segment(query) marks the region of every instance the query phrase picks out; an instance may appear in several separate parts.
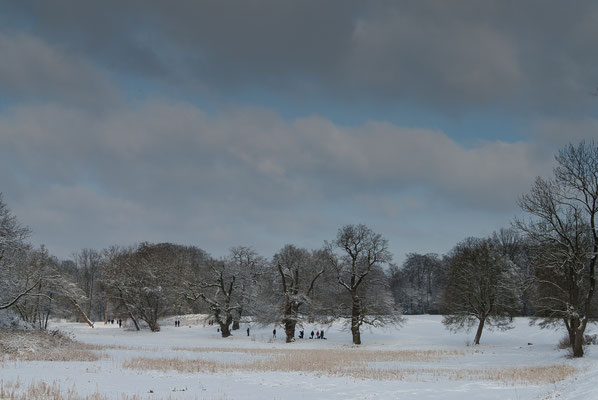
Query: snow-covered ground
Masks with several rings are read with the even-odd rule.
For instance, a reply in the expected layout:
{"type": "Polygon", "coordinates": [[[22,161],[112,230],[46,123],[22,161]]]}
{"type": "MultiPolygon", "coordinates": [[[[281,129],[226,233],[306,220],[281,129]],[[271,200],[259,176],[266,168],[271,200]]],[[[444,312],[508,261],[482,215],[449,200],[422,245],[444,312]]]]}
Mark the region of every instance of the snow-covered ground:
{"type": "Polygon", "coordinates": [[[508,331],[484,331],[481,346],[469,346],[473,333],[451,333],[442,326],[440,316],[410,316],[402,328],[363,329],[362,344],[358,350],[351,345],[351,334],[340,324],[329,326],[306,326],[306,337],[312,329],[325,329],[327,340],[305,339],[289,344],[284,344],[283,329],[278,327],[278,338],[272,339],[272,327],[251,326],[251,336],[247,337],[245,324],[229,338],[221,339],[214,326],[206,326],[195,317],[182,317],[181,327],[175,327],[173,320],[165,320],[160,333],[139,332],[100,323],[93,330],[84,324],[54,322],[50,328],[70,332],[78,341],[107,347],[94,351],[106,355],[98,361],[76,362],[5,361],[0,366],[0,380],[5,386],[25,388],[28,384],[42,381],[59,385],[62,390],[72,390],[83,396],[97,393],[113,398],[121,398],[125,395],[151,399],[302,399],[501,399],[554,399],[565,400],[598,399],[598,349],[594,346],[587,347],[587,356],[582,359],[568,359],[566,351],[555,349],[563,335],[562,331],[542,330],[536,326],[529,326],[528,319],[520,318],[515,321],[515,328],[508,331]],[[415,359],[363,364],[370,373],[364,379],[351,374],[330,376],[314,364],[319,361],[306,358],[304,371],[230,370],[215,373],[199,372],[179,372],[172,370],[124,368],[123,363],[136,357],[188,360],[201,359],[232,363],[242,363],[270,356],[286,349],[298,350],[297,354],[317,354],[323,357],[345,351],[408,351],[444,350],[447,354],[438,359],[427,360],[415,359]],[[555,365],[574,366],[578,372],[565,380],[554,383],[481,378],[470,373],[482,369],[496,371],[555,365]],[[401,379],[382,379],[375,370],[396,369],[404,371],[401,379]],[[227,348],[228,352],[218,352],[208,348],[227,348]]]}

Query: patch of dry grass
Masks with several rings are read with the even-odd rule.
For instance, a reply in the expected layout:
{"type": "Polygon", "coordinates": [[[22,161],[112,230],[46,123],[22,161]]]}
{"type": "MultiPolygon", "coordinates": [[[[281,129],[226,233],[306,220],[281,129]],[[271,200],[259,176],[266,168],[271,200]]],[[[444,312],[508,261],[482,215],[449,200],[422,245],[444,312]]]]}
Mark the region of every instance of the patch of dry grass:
{"type": "Polygon", "coordinates": [[[175,358],[135,358],[124,363],[125,368],[144,370],[171,370],[190,373],[265,372],[311,373],[321,376],[334,376],[351,377],[359,379],[429,381],[444,379],[457,380],[479,380],[500,382],[504,384],[542,384],[558,382],[575,373],[575,368],[563,365],[537,366],[510,368],[458,369],[444,368],[398,368],[391,363],[404,362],[417,362],[432,363],[448,357],[462,356],[466,352],[453,350],[420,350],[384,351],[353,349],[327,349],[309,350],[287,349],[245,349],[223,348],[178,348],[182,350],[193,351],[201,353],[237,353],[245,355],[267,356],[254,359],[248,357],[247,361],[227,362],[201,358],[186,360],[175,358]],[[389,368],[373,367],[370,363],[387,363],[389,368]]]}
{"type": "MultiPolygon", "coordinates": [[[[86,396],[82,396],[77,393],[75,386],[69,389],[63,389],[55,381],[50,384],[44,381],[34,382],[24,386],[18,379],[16,382],[6,381],[0,381],[0,399],[23,400],[41,399],[64,400],[107,400],[110,398],[105,395],[97,392],[86,396]]],[[[122,394],[119,399],[126,400],[142,400],[144,397],[137,395],[128,395],[122,394]]],[[[171,400],[177,398],[172,396],[164,397],[156,397],[151,390],[148,397],[152,399],[160,399],[171,400]]],[[[209,398],[212,400],[228,400],[226,394],[216,398],[209,398]]]]}
{"type": "MultiPolygon", "coordinates": [[[[55,381],[50,384],[43,381],[38,382],[27,385],[22,385],[19,381],[15,382],[8,382],[0,381],[0,398],[5,399],[18,400],[41,399],[66,400],[108,400],[107,396],[96,393],[83,397],[78,395],[74,388],[63,390],[55,381]]],[[[129,397],[130,400],[138,400],[138,397],[129,397]]]]}
{"type": "Polygon", "coordinates": [[[98,350],[97,346],[83,344],[58,331],[38,331],[0,330],[0,359],[7,361],[98,361],[102,356],[92,351],[98,350]]]}

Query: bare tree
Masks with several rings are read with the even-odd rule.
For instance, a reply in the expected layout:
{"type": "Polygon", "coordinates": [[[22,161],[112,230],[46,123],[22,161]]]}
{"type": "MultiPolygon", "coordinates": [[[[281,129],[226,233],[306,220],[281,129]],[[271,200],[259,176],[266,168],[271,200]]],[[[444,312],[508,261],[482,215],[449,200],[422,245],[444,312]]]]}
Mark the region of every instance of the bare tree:
{"type": "Polygon", "coordinates": [[[520,293],[520,299],[521,309],[519,314],[523,316],[529,316],[535,313],[532,300],[534,285],[534,276],[533,263],[531,257],[532,253],[531,251],[532,247],[526,237],[522,236],[516,229],[510,228],[503,228],[492,234],[492,241],[496,244],[497,248],[508,260],[514,264],[521,281],[522,285],[520,293]]]}
{"type": "Polygon", "coordinates": [[[577,146],[570,144],[559,152],[556,157],[557,165],[552,179],[537,178],[529,194],[522,196],[519,201],[520,208],[531,216],[528,220],[518,220],[514,223],[530,240],[536,249],[534,263],[538,296],[536,304],[537,314],[542,321],[543,327],[562,322],[567,329],[574,357],[584,357],[583,338],[592,313],[591,308],[595,290],[595,272],[598,253],[598,235],[596,223],[598,211],[598,144],[592,142],[580,142],[577,146]]]}
{"type": "Polygon", "coordinates": [[[400,271],[394,270],[399,276],[399,282],[395,282],[395,290],[403,293],[397,297],[402,297],[403,307],[410,313],[419,313],[424,314],[433,311],[438,312],[438,303],[440,295],[442,279],[442,261],[437,254],[428,254],[408,253],[400,271]]]}
{"type": "Polygon", "coordinates": [[[474,341],[475,345],[479,344],[484,327],[488,325],[502,329],[508,329],[513,317],[519,308],[519,293],[520,283],[514,266],[497,248],[497,244],[490,239],[469,238],[456,246],[452,251],[449,258],[445,289],[443,295],[443,311],[446,315],[443,319],[443,324],[452,330],[469,329],[477,323],[477,329],[474,341]]]}
{"type": "Polygon", "coordinates": [[[350,297],[350,324],[354,344],[361,344],[360,328],[363,323],[375,325],[386,323],[397,323],[401,321],[400,315],[394,307],[394,303],[388,289],[388,284],[385,274],[380,270],[381,266],[391,261],[391,255],[388,249],[388,241],[361,223],[360,225],[347,225],[340,228],[334,241],[325,243],[326,253],[329,265],[336,271],[337,281],[350,297]]]}
{"type": "Polygon", "coordinates": [[[21,225],[15,216],[4,202],[0,192],[0,309],[6,309],[15,305],[20,299],[33,293],[39,284],[39,277],[29,275],[26,280],[19,279],[20,270],[25,262],[29,248],[26,242],[25,242],[30,233],[29,229],[21,225]]]}
{"type": "Polygon", "coordinates": [[[255,291],[256,287],[255,282],[259,276],[266,262],[263,257],[259,256],[257,252],[250,247],[244,246],[238,246],[230,249],[228,260],[232,268],[238,271],[238,295],[240,299],[239,303],[240,307],[234,312],[232,329],[237,330],[240,326],[240,321],[244,313],[251,307],[252,302],[256,295],[255,291]]]}
{"type": "Polygon", "coordinates": [[[74,257],[81,272],[83,288],[87,298],[86,313],[87,316],[92,317],[92,312],[94,308],[94,302],[95,298],[94,296],[98,290],[99,283],[99,276],[101,275],[102,259],[101,253],[96,250],[87,248],[82,250],[74,257]]]}
{"type": "Polygon", "coordinates": [[[310,297],[314,289],[316,281],[321,277],[325,270],[325,264],[307,250],[296,247],[292,245],[286,245],[274,256],[272,261],[279,274],[280,282],[283,295],[283,302],[281,306],[282,316],[281,321],[285,328],[286,342],[288,343],[294,340],[295,331],[297,322],[302,320],[303,316],[300,313],[302,306],[310,303],[310,297]]]}
{"type": "Polygon", "coordinates": [[[177,260],[174,255],[177,246],[169,243],[153,244],[143,243],[134,249],[114,249],[109,255],[109,260],[106,266],[106,276],[107,282],[115,291],[115,298],[119,299],[127,314],[139,329],[138,319],[141,319],[147,323],[152,332],[160,331],[159,318],[167,314],[170,305],[174,302],[173,298],[176,294],[174,281],[180,278],[172,274],[176,269],[177,260]]]}
{"type": "Polygon", "coordinates": [[[186,285],[187,298],[191,301],[196,301],[200,299],[208,304],[215,320],[219,325],[222,338],[232,336],[231,329],[231,325],[233,321],[233,316],[241,308],[241,304],[239,294],[239,286],[237,278],[239,274],[239,270],[225,260],[211,260],[207,262],[208,266],[206,273],[187,280],[186,285]]]}

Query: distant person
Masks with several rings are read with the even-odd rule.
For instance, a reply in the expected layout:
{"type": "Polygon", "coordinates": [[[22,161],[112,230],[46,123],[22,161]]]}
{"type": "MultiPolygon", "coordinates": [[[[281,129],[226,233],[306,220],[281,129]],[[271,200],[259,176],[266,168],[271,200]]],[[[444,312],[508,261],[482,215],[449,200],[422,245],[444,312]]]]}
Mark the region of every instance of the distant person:
{"type": "Polygon", "coordinates": [[[304,338],[304,331],[302,330],[300,330],[299,334],[299,338],[302,339],[304,338]]]}
{"type": "Polygon", "coordinates": [[[276,336],[276,328],[274,328],[273,331],[273,337],[275,340],[276,336]]]}
{"type": "Polygon", "coordinates": [[[320,332],[318,329],[316,333],[316,338],[319,339],[320,339],[320,332]]]}
{"type": "Polygon", "coordinates": [[[250,336],[250,329],[251,328],[247,327],[247,336],[250,336]]]}
{"type": "Polygon", "coordinates": [[[122,326],[122,319],[118,319],[118,324],[120,329],[122,326]]]}
{"type": "Polygon", "coordinates": [[[320,335],[320,339],[325,339],[324,336],[324,330],[321,330],[320,335]]]}
{"type": "Polygon", "coordinates": [[[315,338],[314,337],[314,332],[312,329],[311,334],[310,340],[311,339],[315,338]]]}

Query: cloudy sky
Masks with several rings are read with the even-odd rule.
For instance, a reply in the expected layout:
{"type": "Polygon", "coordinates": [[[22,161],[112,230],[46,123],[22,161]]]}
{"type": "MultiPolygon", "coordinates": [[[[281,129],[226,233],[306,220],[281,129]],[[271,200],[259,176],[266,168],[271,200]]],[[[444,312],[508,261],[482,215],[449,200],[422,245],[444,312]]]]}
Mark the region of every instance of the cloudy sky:
{"type": "Polygon", "coordinates": [[[482,236],[509,225],[517,210],[516,198],[528,190],[535,176],[551,174],[554,153],[566,143],[598,136],[598,97],[590,95],[598,85],[598,3],[594,1],[346,1],[298,1],[276,0],[232,1],[96,1],[62,0],[0,2],[0,193],[21,222],[32,229],[31,242],[44,245],[62,259],[85,247],[101,249],[112,244],[166,241],[196,245],[216,256],[223,256],[231,246],[246,245],[269,257],[286,243],[317,249],[344,224],[364,223],[387,238],[398,263],[407,252],[445,252],[466,236],[482,236]]]}

